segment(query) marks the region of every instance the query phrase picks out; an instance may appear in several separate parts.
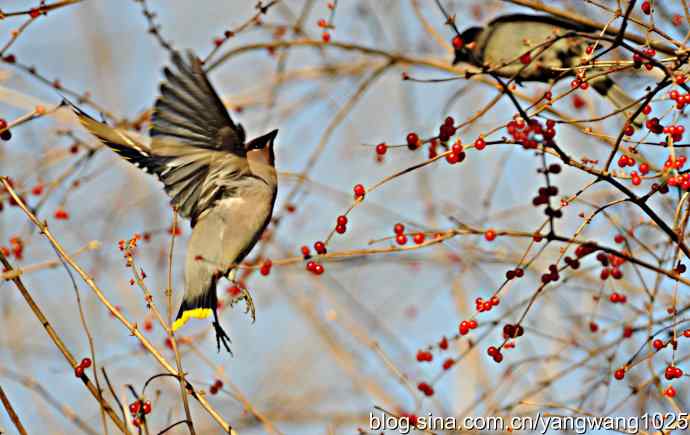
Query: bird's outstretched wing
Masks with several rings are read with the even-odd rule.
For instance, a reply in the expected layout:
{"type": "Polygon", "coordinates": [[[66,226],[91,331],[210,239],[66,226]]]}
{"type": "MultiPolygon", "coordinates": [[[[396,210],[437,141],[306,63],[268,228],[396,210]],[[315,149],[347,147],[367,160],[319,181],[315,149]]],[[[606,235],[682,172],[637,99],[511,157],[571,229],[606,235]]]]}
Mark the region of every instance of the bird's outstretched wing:
{"type": "Polygon", "coordinates": [[[187,52],[187,62],[179,52],[172,52],[172,67],[164,69],[165,81],[160,84],[160,95],[156,101],[151,119],[151,152],[160,158],[165,159],[165,163],[157,173],[178,212],[183,216],[192,219],[192,227],[200,215],[221,197],[233,194],[223,186],[233,179],[240,178],[247,170],[244,130],[240,124],[235,124],[205,74],[200,59],[191,52],[187,52]],[[221,161],[224,167],[220,170],[216,167],[221,161]]]}
{"type": "Polygon", "coordinates": [[[241,125],[234,123],[207,78],[199,59],[190,52],[187,64],[179,53],[174,52],[172,56],[173,71],[169,68],[163,69],[166,79],[160,86],[160,96],[156,101],[151,119],[151,144],[147,146],[136,141],[125,131],[98,121],[67,101],[86,128],[104,143],[131,163],[144,170],[157,176],[164,184],[172,204],[181,216],[191,219],[193,227],[199,217],[220,198],[235,195],[234,183],[249,171],[244,144],[245,134],[241,125]]]}
{"type": "Polygon", "coordinates": [[[246,155],[244,146],[245,133],[241,125],[233,122],[227,110],[211,85],[203,69],[200,59],[190,52],[187,53],[187,63],[178,52],[173,52],[171,59],[174,68],[164,68],[165,81],[160,84],[160,95],[156,101],[151,119],[150,134],[152,138],[151,148],[154,153],[160,155],[177,154],[179,148],[189,146],[203,149],[220,150],[232,153],[242,157],[246,155]]]}

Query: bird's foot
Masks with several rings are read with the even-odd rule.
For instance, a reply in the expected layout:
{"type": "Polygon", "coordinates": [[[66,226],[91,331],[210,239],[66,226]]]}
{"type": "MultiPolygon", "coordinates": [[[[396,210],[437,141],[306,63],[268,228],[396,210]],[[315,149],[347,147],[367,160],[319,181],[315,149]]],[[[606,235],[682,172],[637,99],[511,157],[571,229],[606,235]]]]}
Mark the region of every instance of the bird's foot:
{"type": "Polygon", "coordinates": [[[213,326],[215,330],[216,337],[217,343],[217,349],[219,353],[220,351],[221,342],[224,347],[230,354],[232,356],[233,354],[229,346],[231,342],[230,338],[224,330],[220,325],[217,320],[213,322],[213,326]]]}
{"type": "Polygon", "coordinates": [[[237,286],[240,288],[241,292],[233,301],[231,304],[233,304],[238,301],[243,300],[245,301],[245,313],[249,313],[252,319],[252,323],[256,322],[255,321],[255,306],[253,302],[252,296],[250,294],[247,289],[242,286],[237,286]]]}

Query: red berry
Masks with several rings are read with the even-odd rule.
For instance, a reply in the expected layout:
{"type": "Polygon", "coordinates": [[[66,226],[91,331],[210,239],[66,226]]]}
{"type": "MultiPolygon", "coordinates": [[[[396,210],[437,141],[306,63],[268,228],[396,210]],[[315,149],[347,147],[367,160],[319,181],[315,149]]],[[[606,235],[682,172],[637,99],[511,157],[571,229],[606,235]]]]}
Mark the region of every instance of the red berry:
{"type": "Polygon", "coordinates": [[[330,41],[331,37],[330,33],[328,32],[323,32],[322,34],[322,38],[323,42],[329,43],[328,42],[330,41]]]}
{"type": "Polygon", "coordinates": [[[37,184],[31,189],[32,194],[37,196],[42,194],[44,189],[44,186],[41,184],[37,184]]]}
{"type": "Polygon", "coordinates": [[[304,258],[306,258],[310,257],[310,250],[308,246],[305,245],[301,247],[300,250],[304,258]]]}
{"type": "Polygon", "coordinates": [[[365,195],[366,191],[363,185],[361,184],[356,184],[353,189],[356,200],[357,199],[363,198],[365,195]]]}
{"type": "Polygon", "coordinates": [[[573,106],[577,109],[581,109],[586,105],[586,101],[579,95],[575,94],[572,99],[573,103],[573,106]]]}
{"type": "Polygon", "coordinates": [[[433,359],[433,355],[431,354],[432,353],[427,351],[419,350],[416,356],[417,361],[422,362],[431,362],[433,359]]]}
{"type": "Polygon", "coordinates": [[[643,13],[647,15],[651,14],[651,5],[650,1],[646,0],[641,4],[641,9],[643,13]]]}
{"type": "Polygon", "coordinates": [[[265,276],[269,275],[271,270],[272,264],[271,260],[265,260],[260,269],[260,271],[261,275],[265,276]]]}
{"type": "Polygon", "coordinates": [[[414,150],[418,148],[420,144],[420,140],[418,135],[414,132],[410,132],[406,137],[407,145],[410,150],[414,150]]]}
{"type": "Polygon", "coordinates": [[[81,366],[86,369],[87,368],[91,367],[92,363],[92,361],[91,359],[87,357],[88,358],[83,358],[81,362],[80,361],[80,366],[81,366]]]}
{"type": "Polygon", "coordinates": [[[55,219],[62,220],[67,220],[69,217],[69,215],[64,209],[60,208],[59,209],[55,211],[54,215],[55,219]]]}
{"type": "Polygon", "coordinates": [[[622,380],[625,376],[625,370],[622,368],[618,368],[614,373],[614,375],[615,379],[620,380],[622,380]]]}
{"type": "Polygon", "coordinates": [[[420,232],[421,233],[416,233],[413,237],[413,239],[414,243],[419,245],[420,244],[424,243],[425,239],[425,234],[420,232]]]}
{"type": "Polygon", "coordinates": [[[664,392],[664,395],[670,398],[671,398],[675,397],[676,393],[676,391],[674,387],[673,386],[669,386],[664,392]]]}
{"type": "Polygon", "coordinates": [[[313,273],[317,275],[322,275],[325,270],[322,264],[316,263],[314,267],[313,273]]]}
{"type": "Polygon", "coordinates": [[[337,225],[347,225],[348,221],[348,219],[345,215],[341,215],[339,216],[338,216],[336,221],[337,223],[337,225]]]}
{"type": "Polygon", "coordinates": [[[486,144],[486,143],[484,139],[480,137],[475,140],[474,145],[475,149],[479,150],[483,150],[485,148],[486,144]]]}
{"type": "Polygon", "coordinates": [[[652,344],[655,350],[658,351],[665,347],[665,346],[664,342],[660,339],[655,339],[652,344]]]}
{"type": "Polygon", "coordinates": [[[456,152],[452,152],[446,155],[446,161],[451,164],[455,164],[459,162],[460,158],[459,159],[459,154],[455,153],[456,152]]]}
{"type": "Polygon", "coordinates": [[[484,234],[485,239],[488,241],[492,241],[496,238],[496,234],[495,230],[491,229],[488,229],[484,234]]]}
{"type": "Polygon", "coordinates": [[[520,62],[525,65],[529,64],[531,61],[531,54],[528,52],[523,54],[520,57],[520,62]]]}
{"type": "Polygon", "coordinates": [[[425,382],[422,382],[418,384],[418,389],[422,392],[427,396],[431,396],[435,393],[433,389],[430,385],[425,382]]]}
{"type": "Polygon", "coordinates": [[[405,245],[407,242],[407,236],[404,234],[398,234],[396,237],[396,243],[399,245],[405,245]]]}
{"type": "Polygon", "coordinates": [[[135,401],[129,405],[129,409],[131,414],[134,415],[138,414],[138,413],[140,409],[141,403],[140,401],[135,401]]]}
{"type": "Polygon", "coordinates": [[[346,225],[342,225],[338,224],[340,225],[336,225],[335,230],[337,233],[341,234],[345,233],[347,228],[346,225]]]}
{"type": "Polygon", "coordinates": [[[462,48],[464,44],[464,43],[463,39],[459,36],[455,36],[452,40],[452,44],[454,48],[454,49],[458,50],[462,48]]]}
{"type": "Polygon", "coordinates": [[[327,252],[327,250],[325,245],[322,241],[318,241],[314,243],[314,248],[318,254],[326,254],[327,252]]]}
{"type": "Polygon", "coordinates": [[[443,366],[442,366],[444,370],[448,370],[453,366],[454,362],[455,361],[451,358],[449,358],[444,361],[443,366]]]}
{"type": "Polygon", "coordinates": [[[146,401],[143,405],[142,410],[144,414],[148,414],[151,412],[152,408],[152,406],[150,401],[146,401]]]}
{"type": "Polygon", "coordinates": [[[403,234],[405,230],[405,226],[401,223],[396,223],[394,227],[394,233],[397,234],[403,234]]]}
{"type": "Polygon", "coordinates": [[[386,154],[388,146],[384,143],[381,143],[376,146],[376,153],[381,156],[386,154]]]}

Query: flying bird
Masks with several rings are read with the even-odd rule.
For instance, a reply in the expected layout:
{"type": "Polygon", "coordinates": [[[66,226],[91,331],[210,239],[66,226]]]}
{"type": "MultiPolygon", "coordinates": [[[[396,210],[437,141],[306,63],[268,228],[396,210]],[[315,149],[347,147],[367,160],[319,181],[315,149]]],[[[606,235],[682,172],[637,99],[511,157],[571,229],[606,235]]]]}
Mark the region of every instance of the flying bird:
{"type": "MultiPolygon", "coordinates": [[[[594,41],[582,34],[591,34],[595,36],[596,29],[546,15],[508,14],[496,18],[483,27],[470,27],[459,34],[454,41],[455,55],[453,65],[463,62],[482,68],[486,68],[503,77],[514,78],[519,83],[527,81],[548,82],[575,75],[573,69],[582,63],[587,49],[594,41]]],[[[588,82],[598,93],[605,97],[619,110],[636,110],[635,101],[607,75],[600,75],[603,71],[594,69],[596,77],[592,77],[588,82]]],[[[640,126],[644,115],[640,114],[636,119],[635,124],[640,126]]]]}
{"type": "MultiPolygon", "coordinates": [[[[216,284],[224,275],[234,282],[238,265],[249,254],[270,221],[277,193],[277,176],[275,168],[274,142],[278,129],[247,141],[242,125],[234,122],[209,81],[199,58],[189,51],[185,58],[175,50],[171,57],[172,66],[164,69],[165,80],[160,84],[160,94],[155,103],[150,121],[150,144],[146,145],[123,129],[112,127],[91,117],[68,101],[84,127],[124,159],[146,172],[155,175],[162,182],[174,208],[180,216],[190,219],[192,230],[186,254],[184,279],[185,287],[184,296],[172,329],[177,330],[191,318],[208,318],[212,313],[218,350],[222,343],[229,353],[229,337],[218,321],[216,284]]],[[[248,309],[254,319],[254,308],[250,294],[243,290],[248,309]]]]}

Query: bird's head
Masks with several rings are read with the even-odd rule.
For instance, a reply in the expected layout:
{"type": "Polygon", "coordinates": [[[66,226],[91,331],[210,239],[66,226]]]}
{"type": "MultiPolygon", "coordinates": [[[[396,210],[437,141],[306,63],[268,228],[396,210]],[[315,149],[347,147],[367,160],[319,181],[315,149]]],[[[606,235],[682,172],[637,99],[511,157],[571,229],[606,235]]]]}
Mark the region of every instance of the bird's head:
{"type": "Polygon", "coordinates": [[[273,131],[253,139],[245,144],[245,150],[247,154],[247,159],[251,162],[258,164],[265,164],[273,167],[275,159],[274,150],[274,141],[279,130],[273,130],[273,131]]]}
{"type": "Polygon", "coordinates": [[[473,63],[474,56],[472,50],[476,47],[477,39],[483,28],[481,27],[470,27],[462,32],[461,34],[453,39],[453,45],[455,52],[455,56],[452,64],[455,65],[461,62],[468,63],[473,63]]]}
{"type": "Polygon", "coordinates": [[[276,182],[274,143],[278,130],[274,130],[266,134],[256,138],[250,141],[245,144],[246,155],[249,167],[252,173],[253,173],[268,183],[271,184],[276,182]]]}

